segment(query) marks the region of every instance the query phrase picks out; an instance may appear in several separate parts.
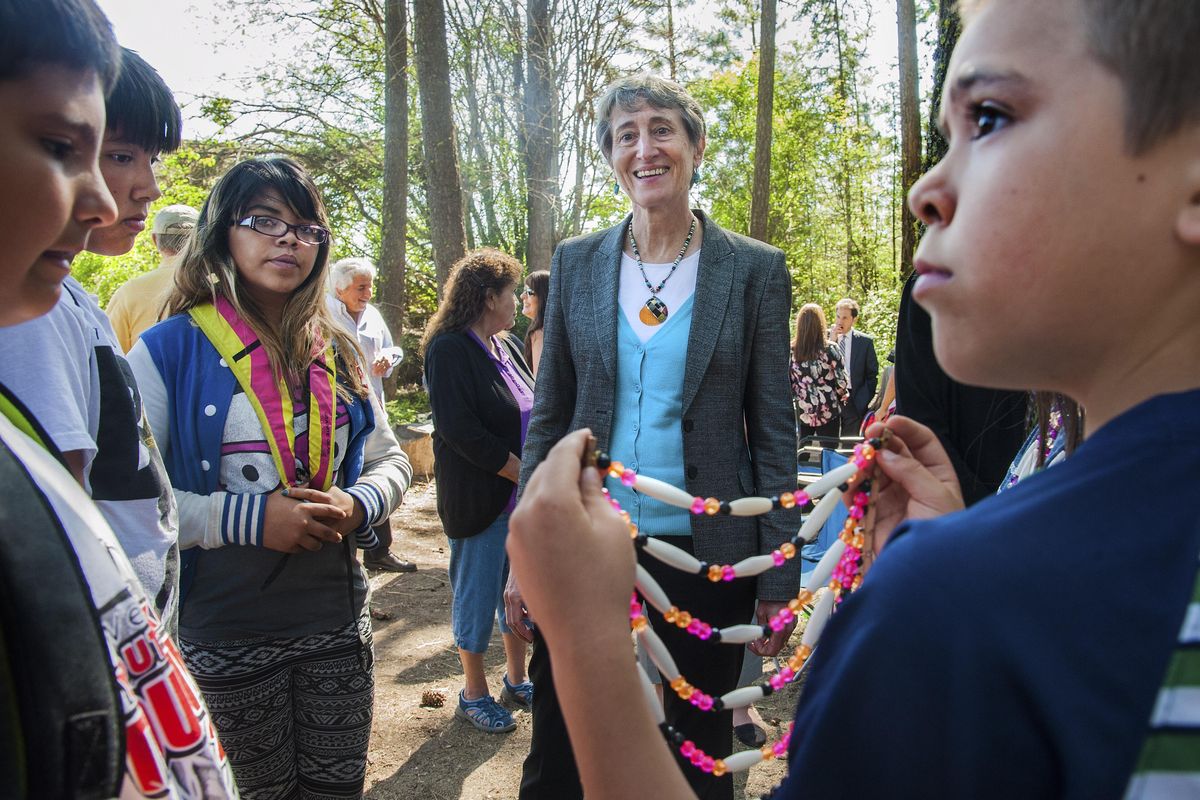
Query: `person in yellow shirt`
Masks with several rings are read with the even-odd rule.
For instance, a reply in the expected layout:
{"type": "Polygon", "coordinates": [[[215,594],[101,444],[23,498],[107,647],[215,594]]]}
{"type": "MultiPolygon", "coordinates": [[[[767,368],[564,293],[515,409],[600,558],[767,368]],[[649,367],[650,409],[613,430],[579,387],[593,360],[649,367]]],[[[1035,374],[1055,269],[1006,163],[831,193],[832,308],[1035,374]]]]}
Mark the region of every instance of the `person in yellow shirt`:
{"type": "Polygon", "coordinates": [[[118,289],[111,298],[106,311],[123,351],[128,353],[142,332],[160,320],[165,298],[173,285],[175,268],[179,256],[199,217],[196,209],[186,205],[170,205],[159,210],[155,215],[151,230],[152,239],[162,258],[160,266],[150,272],[131,279],[118,289]]]}

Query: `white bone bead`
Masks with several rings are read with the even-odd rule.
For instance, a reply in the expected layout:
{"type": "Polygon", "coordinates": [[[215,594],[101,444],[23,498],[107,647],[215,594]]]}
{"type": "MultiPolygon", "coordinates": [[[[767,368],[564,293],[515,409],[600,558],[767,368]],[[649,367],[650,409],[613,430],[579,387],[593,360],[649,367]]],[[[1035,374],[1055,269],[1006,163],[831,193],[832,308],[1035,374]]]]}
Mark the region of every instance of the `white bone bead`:
{"type": "Polygon", "coordinates": [[[647,495],[673,506],[686,509],[690,509],[694,499],[692,495],[668,483],[646,476],[638,475],[634,487],[639,492],[647,495]]]}
{"type": "Polygon", "coordinates": [[[812,572],[810,578],[805,587],[807,591],[815,593],[821,587],[828,583],[834,569],[846,548],[846,543],[839,538],[828,549],[812,572]]]}
{"type": "Polygon", "coordinates": [[[819,497],[850,479],[858,470],[855,462],[851,461],[827,472],[807,487],[806,491],[810,497],[819,497]]]}
{"type": "Polygon", "coordinates": [[[733,565],[734,574],[737,578],[754,576],[758,575],[774,567],[774,558],[770,555],[761,555],[749,557],[733,565]]]}
{"type": "Polygon", "coordinates": [[[635,586],[649,604],[660,612],[665,613],[670,607],[670,601],[666,594],[649,573],[640,565],[636,565],[635,586]]]}
{"type": "Polygon", "coordinates": [[[816,506],[806,519],[799,532],[799,537],[806,542],[810,542],[815,538],[821,527],[831,515],[834,509],[841,501],[841,494],[837,492],[829,492],[819,500],[816,506]]]}
{"type": "Polygon", "coordinates": [[[729,709],[742,708],[760,700],[764,697],[761,687],[757,686],[750,686],[733,690],[727,693],[720,698],[724,708],[729,709]]]}
{"type": "Polygon", "coordinates": [[[730,513],[735,516],[754,516],[764,514],[772,510],[773,505],[770,499],[765,497],[747,497],[734,500],[729,503],[730,513]]]}
{"type": "Polygon", "coordinates": [[[666,683],[673,681],[680,676],[677,666],[665,645],[649,625],[638,631],[639,638],[651,660],[662,674],[666,683]]]}
{"type": "Polygon", "coordinates": [[[802,645],[807,645],[811,647],[815,647],[827,622],[831,616],[834,600],[834,592],[826,590],[816,602],[812,615],[806,627],[801,640],[802,645]]]}
{"type": "Polygon", "coordinates": [[[694,574],[700,570],[700,562],[695,557],[672,545],[652,537],[648,537],[644,545],[644,549],[658,560],[683,572],[694,574]]]}
{"type": "Polygon", "coordinates": [[[663,705],[658,699],[657,694],[651,681],[641,664],[635,662],[638,673],[645,698],[650,708],[656,723],[660,724],[664,722],[665,718],[663,705]]]}
{"type": "Polygon", "coordinates": [[[763,638],[763,631],[761,625],[741,624],[721,629],[721,642],[732,644],[745,644],[763,638]]]}
{"type": "Polygon", "coordinates": [[[764,758],[760,749],[756,748],[735,753],[723,759],[726,767],[729,772],[740,772],[748,769],[759,763],[764,758]]]}

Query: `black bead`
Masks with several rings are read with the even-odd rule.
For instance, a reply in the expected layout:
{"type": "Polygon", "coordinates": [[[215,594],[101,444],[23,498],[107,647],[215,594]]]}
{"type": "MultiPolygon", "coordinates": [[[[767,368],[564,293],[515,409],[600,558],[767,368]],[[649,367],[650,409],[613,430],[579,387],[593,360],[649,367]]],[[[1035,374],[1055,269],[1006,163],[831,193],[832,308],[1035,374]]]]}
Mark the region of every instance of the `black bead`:
{"type": "Polygon", "coordinates": [[[843,493],[847,491],[849,487],[849,483],[842,483],[837,487],[839,491],[843,492],[843,493]]]}
{"type": "Polygon", "coordinates": [[[781,508],[780,500],[779,496],[775,495],[770,497],[773,509],[781,508]]]}
{"type": "Polygon", "coordinates": [[[730,502],[721,501],[719,505],[719,514],[729,515],[731,512],[730,502]]]}
{"type": "Polygon", "coordinates": [[[773,694],[774,690],[769,682],[765,682],[759,686],[763,694],[764,698],[769,696],[773,694]]]}
{"type": "Polygon", "coordinates": [[[611,459],[608,454],[601,452],[597,452],[596,459],[596,467],[602,472],[606,473],[609,469],[611,465],[611,459]]]}
{"type": "Polygon", "coordinates": [[[761,626],[763,633],[764,638],[769,638],[773,633],[773,632],[769,625],[765,624],[761,626]]]}
{"type": "Polygon", "coordinates": [[[711,710],[718,713],[724,710],[723,701],[719,698],[714,698],[712,708],[711,710]]]}
{"type": "Polygon", "coordinates": [[[877,449],[882,448],[882,441],[878,437],[874,437],[868,440],[868,444],[870,444],[872,448],[877,449]]]}
{"type": "Polygon", "coordinates": [[[710,640],[717,643],[721,642],[721,633],[719,629],[714,628],[710,636],[710,640]]]}
{"type": "Polygon", "coordinates": [[[640,548],[644,548],[648,539],[647,535],[639,532],[634,540],[635,547],[640,548]]]}
{"type": "Polygon", "coordinates": [[[859,484],[858,490],[868,494],[872,489],[871,481],[868,479],[859,484]]]}

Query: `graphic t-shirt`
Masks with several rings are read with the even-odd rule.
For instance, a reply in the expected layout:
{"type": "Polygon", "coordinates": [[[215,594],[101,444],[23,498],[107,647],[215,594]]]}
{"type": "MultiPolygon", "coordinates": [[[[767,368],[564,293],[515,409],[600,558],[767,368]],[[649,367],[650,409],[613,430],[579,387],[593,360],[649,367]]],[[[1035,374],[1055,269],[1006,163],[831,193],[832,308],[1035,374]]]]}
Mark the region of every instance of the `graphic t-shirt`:
{"type": "Polygon", "coordinates": [[[231,770],[217,737],[208,711],[170,636],[159,627],[158,619],[111,528],[68,473],[48,453],[18,431],[8,420],[0,417],[0,439],[27,472],[70,541],[89,591],[106,642],[124,719],[125,774],[118,797],[122,800],[161,798],[168,800],[215,800],[238,797],[231,770]]]}
{"type": "Polygon", "coordinates": [[[85,487],[117,536],[155,608],[171,630],[177,618],[178,525],[176,505],[167,474],[142,410],[142,399],[131,370],[117,344],[112,329],[96,302],[75,280],[67,278],[59,304],[45,317],[0,330],[0,344],[10,356],[0,360],[0,380],[33,412],[61,451],[82,450],[85,460],[85,487]]]}

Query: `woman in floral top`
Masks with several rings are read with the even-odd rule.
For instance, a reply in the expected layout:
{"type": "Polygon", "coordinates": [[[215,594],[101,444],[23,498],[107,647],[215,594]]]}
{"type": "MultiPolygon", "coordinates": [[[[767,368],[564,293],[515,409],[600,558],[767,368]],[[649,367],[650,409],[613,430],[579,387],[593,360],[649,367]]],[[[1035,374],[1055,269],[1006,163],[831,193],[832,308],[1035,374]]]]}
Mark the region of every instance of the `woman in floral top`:
{"type": "Polygon", "coordinates": [[[827,339],[827,328],[824,313],[819,305],[809,303],[800,309],[796,322],[796,332],[792,343],[791,382],[797,404],[801,438],[814,436],[836,440],[839,436],[839,418],[841,410],[849,399],[848,377],[838,348],[827,339]]]}

